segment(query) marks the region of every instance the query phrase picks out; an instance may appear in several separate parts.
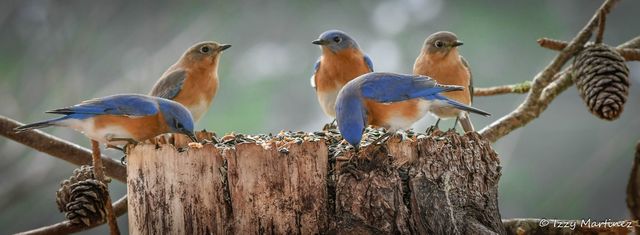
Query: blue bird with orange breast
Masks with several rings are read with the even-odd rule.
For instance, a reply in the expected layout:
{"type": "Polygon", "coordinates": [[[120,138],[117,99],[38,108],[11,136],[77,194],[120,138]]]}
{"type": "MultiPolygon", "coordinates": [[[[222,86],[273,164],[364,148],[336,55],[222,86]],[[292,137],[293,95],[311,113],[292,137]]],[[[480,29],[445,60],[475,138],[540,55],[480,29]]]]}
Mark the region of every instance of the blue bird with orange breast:
{"type": "Polygon", "coordinates": [[[311,85],[316,91],[317,98],[324,113],[330,117],[335,118],[335,102],[339,91],[349,81],[363,74],[368,73],[373,71],[373,65],[371,59],[360,50],[359,46],[355,40],[344,32],[337,30],[330,30],[321,34],[318,39],[311,42],[320,46],[322,51],[321,55],[314,67],[315,71],[311,79],[311,85]]]}
{"type": "Polygon", "coordinates": [[[464,90],[461,86],[439,84],[434,80],[426,76],[375,72],[360,76],[346,84],[343,89],[339,92],[336,103],[336,117],[338,127],[343,138],[357,149],[360,143],[364,129],[368,125],[380,126],[388,129],[389,133],[399,129],[407,129],[426,114],[432,104],[437,102],[445,104],[449,107],[479,114],[485,116],[490,116],[487,112],[468,106],[447,97],[441,93],[464,90]],[[406,110],[398,109],[391,111],[380,108],[382,106],[391,105],[397,102],[406,102],[414,101],[406,110]]]}
{"type": "MultiPolygon", "coordinates": [[[[467,62],[459,53],[457,48],[463,44],[454,33],[442,31],[433,34],[427,37],[424,42],[421,51],[414,64],[413,71],[414,74],[429,76],[441,84],[454,85],[462,86],[464,90],[450,92],[443,95],[466,105],[471,105],[473,98],[473,87],[472,76],[467,62]]],[[[465,132],[474,131],[474,128],[467,113],[458,109],[452,108],[445,104],[435,103],[431,106],[430,112],[439,118],[435,125],[436,129],[440,119],[456,118],[454,125],[454,129],[459,121],[465,132]]]]}
{"type": "Polygon", "coordinates": [[[168,68],[154,86],[149,95],[156,96],[176,101],[188,108],[196,122],[207,112],[213,101],[218,89],[218,70],[219,58],[222,52],[232,46],[209,41],[195,44],[186,51],[175,64],[168,68]]]}
{"type": "Polygon", "coordinates": [[[61,126],[71,128],[82,133],[92,140],[114,146],[138,142],[166,133],[179,133],[189,136],[193,141],[197,141],[194,132],[194,126],[191,113],[182,105],[170,100],[151,96],[132,94],[121,94],[88,100],[73,106],[49,111],[46,113],[60,114],[65,116],[57,118],[25,125],[14,129],[18,132],[52,126],[61,126]]]}

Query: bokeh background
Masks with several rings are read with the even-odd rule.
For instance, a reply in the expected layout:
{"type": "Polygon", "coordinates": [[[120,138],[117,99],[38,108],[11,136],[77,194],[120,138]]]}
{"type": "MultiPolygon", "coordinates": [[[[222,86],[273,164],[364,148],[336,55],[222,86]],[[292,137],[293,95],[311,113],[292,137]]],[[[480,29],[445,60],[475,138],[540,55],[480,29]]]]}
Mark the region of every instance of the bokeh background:
{"type": "MultiPolygon", "coordinates": [[[[348,0],[336,1],[199,1],[189,2],[167,1],[131,1],[125,0],[91,1],[3,0],[0,4],[0,113],[26,123],[50,117],[43,111],[78,103],[86,99],[127,92],[147,93],[156,80],[188,47],[199,41],[212,40],[233,45],[221,58],[220,69],[221,87],[212,108],[198,126],[222,134],[233,131],[252,134],[293,130],[315,131],[331,120],[321,113],[308,79],[320,50],[310,42],[327,29],[342,29],[354,37],[364,51],[371,56],[376,70],[409,73],[425,37],[439,30],[454,31],[465,43],[460,52],[470,61],[477,87],[516,83],[531,79],[557,53],[537,47],[535,40],[543,36],[569,40],[586,22],[601,2],[577,0],[513,1],[509,0],[475,1],[413,0],[391,1],[348,0]]],[[[628,215],[625,204],[625,187],[632,161],[634,145],[640,138],[640,67],[638,62],[630,62],[632,84],[628,102],[621,118],[613,122],[601,121],[590,114],[573,87],[557,98],[545,113],[525,127],[515,131],[494,145],[501,158],[503,173],[500,183],[500,210],[504,218],[525,217],[559,218],[626,219],[628,215]]],[[[64,216],[57,212],[54,199],[60,181],[68,177],[75,166],[0,137],[0,233],[13,233],[61,221],[64,216]]],[[[606,43],[616,45],[640,34],[637,26],[640,1],[626,0],[619,4],[607,20],[606,43]]],[[[489,118],[473,116],[476,127],[481,128],[511,111],[524,99],[523,94],[476,98],[475,106],[493,113],[489,118]]],[[[79,134],[63,128],[49,128],[47,132],[86,146],[90,143],[79,134]]],[[[124,183],[111,183],[114,199],[126,192],[124,183]]],[[[435,119],[428,117],[415,127],[421,131],[435,119]]],[[[103,227],[85,234],[104,234],[107,230],[103,227]]],[[[119,219],[121,228],[126,229],[126,216],[119,219]]],[[[113,158],[121,158],[116,151],[107,151],[113,158]]],[[[453,122],[446,122],[440,127],[446,127],[453,122]]]]}

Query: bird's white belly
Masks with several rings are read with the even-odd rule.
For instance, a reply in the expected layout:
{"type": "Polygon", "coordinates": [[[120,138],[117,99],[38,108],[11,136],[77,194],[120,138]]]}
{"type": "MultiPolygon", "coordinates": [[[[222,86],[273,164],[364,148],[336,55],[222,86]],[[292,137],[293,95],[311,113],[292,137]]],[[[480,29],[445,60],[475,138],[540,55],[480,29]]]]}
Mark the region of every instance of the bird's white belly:
{"type": "Polygon", "coordinates": [[[325,114],[333,118],[335,118],[336,115],[335,110],[335,104],[337,96],[339,91],[337,89],[336,91],[326,92],[322,92],[318,91],[317,93],[317,97],[320,104],[325,114]]]}
{"type": "Polygon", "coordinates": [[[69,127],[83,134],[89,138],[98,142],[107,144],[116,145],[123,145],[129,143],[125,141],[115,141],[109,142],[108,139],[113,137],[118,138],[133,138],[133,136],[127,131],[121,127],[117,126],[107,126],[103,128],[96,128],[94,124],[94,118],[88,118],[82,120],[74,119],[70,119],[64,120],[61,124],[69,127]]]}
{"type": "Polygon", "coordinates": [[[437,101],[433,101],[431,106],[429,110],[431,114],[435,116],[436,118],[447,119],[454,118],[458,116],[461,112],[460,110],[453,107],[445,102],[440,100],[435,100],[437,101]]]}
{"type": "Polygon", "coordinates": [[[406,130],[410,129],[412,125],[426,115],[432,103],[431,101],[420,99],[418,102],[418,114],[413,117],[406,117],[400,114],[391,115],[387,122],[390,131],[402,130],[406,130]]]}
{"type": "Polygon", "coordinates": [[[201,99],[202,101],[194,105],[189,106],[188,108],[193,116],[194,122],[197,122],[201,117],[205,115],[209,108],[210,104],[211,103],[204,100],[206,99],[201,99]]]}

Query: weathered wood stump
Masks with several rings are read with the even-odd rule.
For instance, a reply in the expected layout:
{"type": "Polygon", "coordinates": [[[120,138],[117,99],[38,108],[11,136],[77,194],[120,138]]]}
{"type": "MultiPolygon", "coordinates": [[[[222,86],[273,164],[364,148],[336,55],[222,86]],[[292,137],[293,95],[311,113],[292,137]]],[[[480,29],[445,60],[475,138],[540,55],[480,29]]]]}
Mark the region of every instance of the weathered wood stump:
{"type": "MultiPolygon", "coordinates": [[[[254,136],[234,135],[224,136],[219,144],[206,144],[200,149],[184,147],[185,141],[181,138],[171,144],[140,145],[132,149],[128,157],[129,228],[131,234],[449,234],[505,234],[498,209],[497,188],[500,172],[499,160],[489,143],[477,134],[471,133],[461,136],[452,132],[429,135],[408,133],[404,136],[394,135],[382,146],[364,146],[357,155],[335,132],[295,133],[281,133],[275,136],[254,136]]],[[[368,129],[368,141],[376,137],[380,131],[368,129]]],[[[210,133],[200,133],[200,137],[212,138],[210,133]]]]}

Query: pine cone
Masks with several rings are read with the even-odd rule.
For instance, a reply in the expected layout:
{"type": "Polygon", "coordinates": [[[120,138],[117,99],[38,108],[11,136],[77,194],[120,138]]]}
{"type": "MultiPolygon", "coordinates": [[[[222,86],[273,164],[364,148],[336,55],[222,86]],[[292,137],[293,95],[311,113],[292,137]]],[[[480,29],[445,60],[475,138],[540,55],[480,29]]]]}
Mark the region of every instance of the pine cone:
{"type": "Polygon", "coordinates": [[[591,113],[602,119],[609,120],[614,120],[618,118],[622,112],[623,108],[628,96],[629,86],[630,83],[628,77],[629,71],[624,59],[615,49],[603,44],[592,44],[587,46],[575,58],[573,66],[573,77],[580,95],[587,105],[591,113]]]}
{"type": "Polygon", "coordinates": [[[94,179],[93,166],[84,165],[74,170],[72,175],[69,179],[65,180],[61,183],[61,187],[57,192],[56,202],[60,211],[65,213],[66,218],[73,223],[83,223],[87,226],[96,222],[103,221],[106,217],[104,206],[107,201],[107,186],[103,182],[94,179]]]}
{"type": "Polygon", "coordinates": [[[87,179],[71,185],[71,193],[70,202],[66,204],[66,211],[65,215],[67,219],[76,224],[81,222],[87,226],[106,220],[106,212],[104,206],[107,201],[107,187],[103,182],[92,179],[87,179]]]}
{"type": "Polygon", "coordinates": [[[69,179],[62,181],[60,189],[55,193],[57,194],[56,201],[58,208],[60,212],[66,212],[66,204],[70,201],[71,193],[70,189],[73,184],[89,179],[94,179],[93,171],[93,167],[88,165],[84,165],[79,168],[73,170],[73,175],[69,179]]]}

